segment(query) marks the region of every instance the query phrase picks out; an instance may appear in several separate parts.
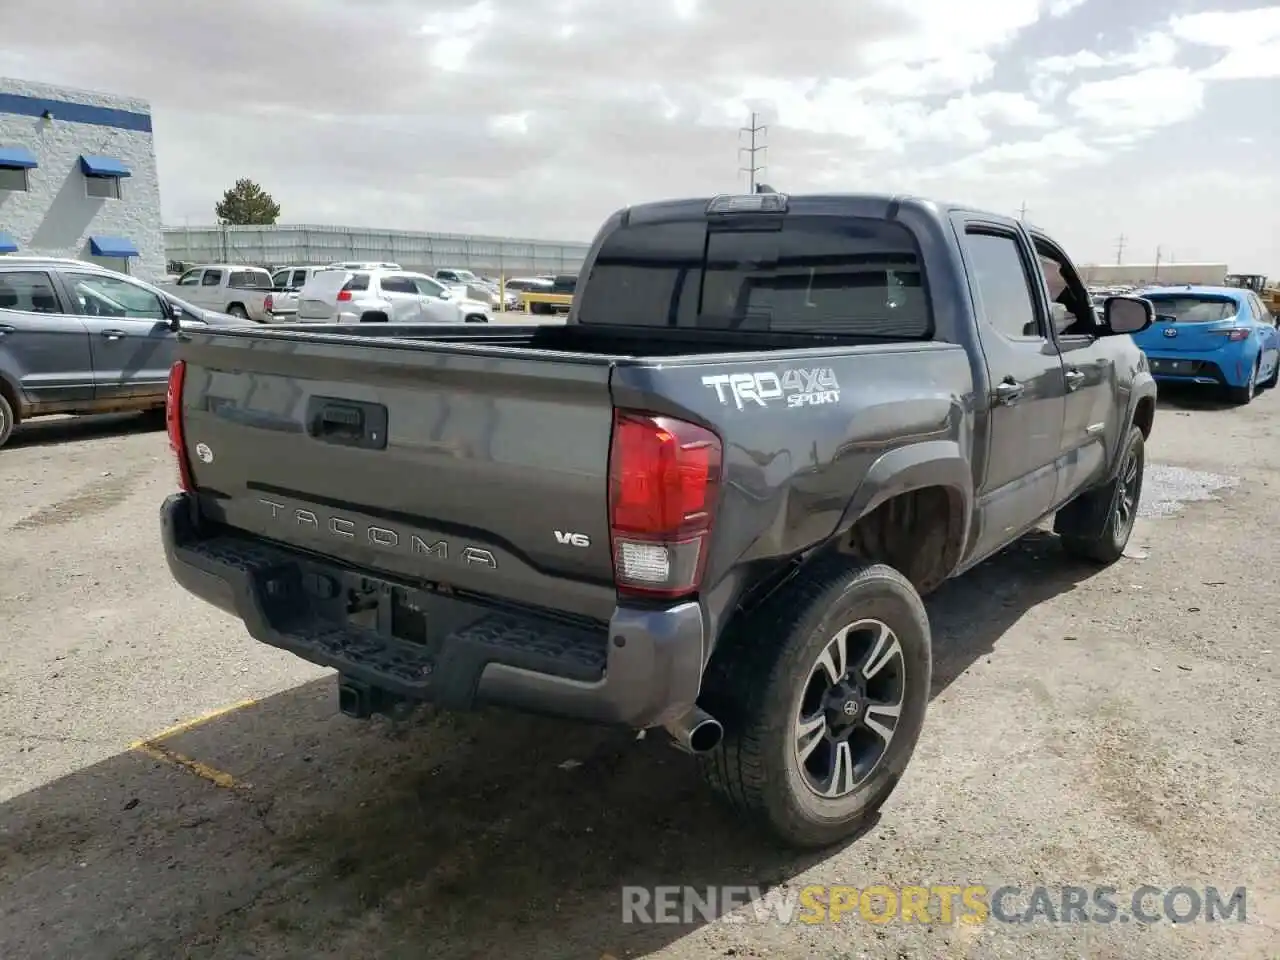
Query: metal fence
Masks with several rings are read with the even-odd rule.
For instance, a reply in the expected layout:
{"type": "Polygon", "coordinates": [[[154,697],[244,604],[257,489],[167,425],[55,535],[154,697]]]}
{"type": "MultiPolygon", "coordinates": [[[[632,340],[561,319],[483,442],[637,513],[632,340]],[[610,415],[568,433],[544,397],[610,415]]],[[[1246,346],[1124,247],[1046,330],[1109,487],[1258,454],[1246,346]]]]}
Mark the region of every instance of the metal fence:
{"type": "Polygon", "coordinates": [[[427,271],[449,267],[469,269],[481,274],[544,275],[578,272],[589,245],[584,243],[407,231],[391,231],[320,225],[286,225],[282,226],[191,226],[164,228],[166,259],[171,263],[243,263],[269,267],[327,263],[347,260],[399,262],[405,269],[427,271]]]}

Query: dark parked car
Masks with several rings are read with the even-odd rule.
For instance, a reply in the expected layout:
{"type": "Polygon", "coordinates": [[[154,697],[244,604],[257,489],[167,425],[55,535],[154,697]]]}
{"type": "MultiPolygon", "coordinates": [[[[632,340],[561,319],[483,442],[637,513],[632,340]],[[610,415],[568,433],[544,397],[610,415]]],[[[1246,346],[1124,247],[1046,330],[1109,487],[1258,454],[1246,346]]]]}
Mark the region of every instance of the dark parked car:
{"type": "Polygon", "coordinates": [[[1052,516],[1067,551],[1104,565],[1119,558],[1131,533],[1155,411],[1155,384],[1131,335],[1152,323],[1151,305],[1139,298],[1111,297],[1097,316],[1070,258],[1045,234],[1008,217],[905,197],[761,195],[636,205],[609,218],[590,249],[567,324],[476,329],[289,327],[185,332],[171,382],[170,433],[184,487],[162,505],[163,539],[170,571],[185,588],[241,618],[253,638],[338,671],[341,710],[357,717],[425,699],[456,709],[486,703],[637,728],[661,727],[701,759],[713,788],[796,846],[824,845],[854,833],[891,793],[906,768],[924,721],[931,683],[931,629],[921,597],[1052,516]],[[1052,299],[1042,269],[1060,277],[1052,299]]]}
{"type": "Polygon", "coordinates": [[[83,414],[164,408],[169,368],[176,358],[178,326],[241,325],[251,322],[201,309],[134,278],[81,261],[8,256],[0,259],[0,446],[7,442],[19,421],[46,414],[83,414]]]}

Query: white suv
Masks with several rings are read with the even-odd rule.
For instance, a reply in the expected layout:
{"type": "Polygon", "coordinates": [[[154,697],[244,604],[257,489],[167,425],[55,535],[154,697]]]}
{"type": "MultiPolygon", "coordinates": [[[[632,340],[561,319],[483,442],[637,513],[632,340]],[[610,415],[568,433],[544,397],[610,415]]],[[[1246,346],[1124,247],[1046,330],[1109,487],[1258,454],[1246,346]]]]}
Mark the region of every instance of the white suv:
{"type": "Polygon", "coordinates": [[[424,274],[390,269],[353,270],[337,268],[317,271],[299,293],[297,321],[304,322],[347,323],[383,322],[404,323],[486,323],[492,319],[490,306],[479,301],[458,297],[436,280],[424,274]]]}

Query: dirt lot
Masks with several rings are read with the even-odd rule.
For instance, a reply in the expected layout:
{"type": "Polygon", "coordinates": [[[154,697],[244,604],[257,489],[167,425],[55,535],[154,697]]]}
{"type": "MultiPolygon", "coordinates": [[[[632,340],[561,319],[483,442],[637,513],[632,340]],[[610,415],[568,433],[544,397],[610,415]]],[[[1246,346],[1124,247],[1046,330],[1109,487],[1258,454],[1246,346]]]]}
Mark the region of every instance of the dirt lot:
{"type": "Polygon", "coordinates": [[[1144,514],[1127,559],[1098,574],[1063,559],[1051,535],[1036,535],[943,590],[929,602],[939,653],[934,703],[915,761],[880,821],[862,840],[818,858],[781,853],[722,813],[696,780],[690,761],[653,736],[645,739],[507,714],[431,715],[412,725],[362,724],[337,715],[332,675],[251,642],[237,623],[185,595],[171,583],[158,546],[157,505],[175,482],[163,435],[128,417],[28,426],[0,456],[0,622],[5,643],[0,679],[0,871],[0,958],[589,958],[1057,958],[1274,958],[1280,955],[1280,693],[1275,534],[1280,528],[1280,395],[1265,395],[1248,408],[1227,410],[1186,397],[1163,402],[1151,444],[1144,514]],[[1247,923],[874,925],[851,917],[838,925],[756,923],[622,924],[622,884],[777,884],[792,892],[807,884],[963,884],[1248,887],[1247,923]],[[131,745],[220,708],[223,714],[138,747],[131,745]]]}

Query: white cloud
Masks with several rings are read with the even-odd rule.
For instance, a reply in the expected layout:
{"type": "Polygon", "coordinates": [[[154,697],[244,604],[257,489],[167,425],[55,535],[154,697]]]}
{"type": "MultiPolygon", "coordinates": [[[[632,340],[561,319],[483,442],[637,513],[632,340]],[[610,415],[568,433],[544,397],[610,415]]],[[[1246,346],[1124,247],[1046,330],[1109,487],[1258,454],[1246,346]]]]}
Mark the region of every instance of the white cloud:
{"type": "Polygon", "coordinates": [[[1071,92],[1066,99],[1080,121],[1105,130],[1149,130],[1189,120],[1201,111],[1204,101],[1204,83],[1191,70],[1174,67],[1158,67],[1110,79],[1084,83],[1071,92]]]}
{"type": "Polygon", "coordinates": [[[1222,57],[1200,74],[1206,80],[1262,79],[1280,77],[1280,5],[1234,12],[1219,11],[1207,12],[1173,18],[1171,25],[1174,34],[1188,43],[1212,47],[1223,51],[1222,57]]]}
{"type": "Polygon", "coordinates": [[[1050,16],[1056,18],[1061,18],[1073,12],[1082,6],[1088,1],[1086,0],[1051,0],[1048,10],[1050,16]]]}
{"type": "Polygon", "coordinates": [[[1142,36],[1133,47],[1123,52],[1102,54],[1094,50],[1082,50],[1070,55],[1057,55],[1043,58],[1034,63],[1031,68],[1032,75],[1064,76],[1084,71],[1114,68],[1141,70],[1174,63],[1179,47],[1177,40],[1166,32],[1160,31],[1142,36]]]}

